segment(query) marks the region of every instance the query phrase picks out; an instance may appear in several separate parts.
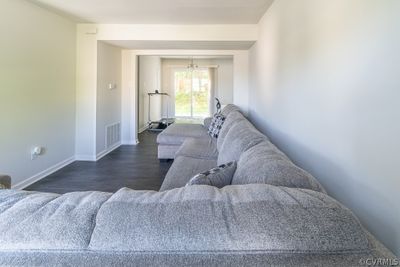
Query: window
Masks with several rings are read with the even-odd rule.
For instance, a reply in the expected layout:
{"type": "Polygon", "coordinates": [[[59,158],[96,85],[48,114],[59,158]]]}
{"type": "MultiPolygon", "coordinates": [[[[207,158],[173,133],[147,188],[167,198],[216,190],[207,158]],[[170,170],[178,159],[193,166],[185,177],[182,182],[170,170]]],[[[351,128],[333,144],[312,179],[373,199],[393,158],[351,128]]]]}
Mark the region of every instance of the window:
{"type": "Polygon", "coordinates": [[[194,118],[203,118],[209,116],[210,88],[210,75],[208,69],[198,69],[191,71],[184,69],[180,70],[175,70],[173,74],[174,76],[175,109],[175,117],[194,118]]]}

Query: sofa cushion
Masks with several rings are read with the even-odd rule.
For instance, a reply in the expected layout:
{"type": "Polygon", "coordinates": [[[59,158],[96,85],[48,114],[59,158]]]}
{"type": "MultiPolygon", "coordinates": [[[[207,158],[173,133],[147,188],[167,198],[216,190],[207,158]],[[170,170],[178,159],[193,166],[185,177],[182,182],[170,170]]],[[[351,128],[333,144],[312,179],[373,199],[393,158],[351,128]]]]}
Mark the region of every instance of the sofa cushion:
{"type": "Polygon", "coordinates": [[[173,145],[159,144],[157,149],[158,151],[158,158],[161,159],[174,159],[178,150],[180,149],[181,145],[173,145]]]}
{"type": "Polygon", "coordinates": [[[161,186],[160,191],[163,191],[181,187],[184,187],[189,180],[196,174],[207,171],[217,166],[217,162],[216,159],[203,159],[195,158],[184,156],[177,156],[174,161],[169,170],[161,186]]]}
{"type": "Polygon", "coordinates": [[[0,250],[36,249],[84,249],[88,246],[95,223],[95,218],[98,211],[101,206],[112,194],[103,192],[75,192],[62,195],[47,193],[40,193],[24,191],[8,190],[0,190],[0,250]]]}
{"type": "Polygon", "coordinates": [[[88,250],[117,251],[142,251],[159,253],[164,252],[175,253],[182,252],[215,253],[222,252],[229,253],[249,251],[256,253],[313,253],[326,254],[346,252],[363,252],[369,250],[369,243],[359,222],[349,210],[327,195],[309,190],[261,185],[244,185],[240,186],[227,186],[221,189],[209,186],[190,186],[162,192],[146,191],[137,191],[125,188],[118,191],[102,206],[97,215],[96,224],[88,250]]]}
{"type": "Polygon", "coordinates": [[[223,143],[219,151],[218,160],[218,165],[233,161],[237,161],[242,153],[248,149],[265,140],[268,138],[262,134],[251,125],[247,120],[243,120],[233,125],[227,134],[223,143]]]}
{"type": "Polygon", "coordinates": [[[181,145],[187,137],[208,138],[207,129],[203,125],[199,124],[184,124],[177,123],[169,126],[162,132],[157,136],[157,144],[176,145],[181,145]]]}
{"type": "Polygon", "coordinates": [[[187,186],[198,185],[207,185],[214,186],[220,188],[231,184],[231,181],[234,173],[236,169],[236,162],[229,162],[231,163],[224,164],[212,169],[208,171],[197,174],[191,178],[189,182],[185,185],[187,186]]]}
{"type": "Polygon", "coordinates": [[[225,117],[229,115],[232,112],[236,111],[240,112],[240,108],[237,106],[233,104],[229,104],[227,105],[221,110],[221,114],[225,116],[225,117]]]}
{"type": "Polygon", "coordinates": [[[203,126],[207,129],[208,129],[211,123],[212,119],[212,117],[206,117],[203,121],[203,126]]]}
{"type": "Polygon", "coordinates": [[[217,146],[218,150],[220,150],[222,145],[225,138],[225,137],[234,124],[239,123],[237,122],[248,120],[238,111],[233,111],[227,115],[223,125],[219,133],[219,135],[217,141],[217,146]]]}
{"type": "Polygon", "coordinates": [[[209,138],[187,138],[176,153],[174,157],[182,156],[186,156],[195,158],[206,159],[217,159],[218,155],[218,152],[216,144],[216,139],[211,137],[207,137],[209,138]]]}
{"type": "Polygon", "coordinates": [[[244,152],[240,157],[236,171],[232,180],[232,184],[261,184],[259,183],[281,186],[309,189],[325,193],[325,191],[321,184],[310,174],[293,163],[280,151],[268,141],[265,141],[244,152]]]}

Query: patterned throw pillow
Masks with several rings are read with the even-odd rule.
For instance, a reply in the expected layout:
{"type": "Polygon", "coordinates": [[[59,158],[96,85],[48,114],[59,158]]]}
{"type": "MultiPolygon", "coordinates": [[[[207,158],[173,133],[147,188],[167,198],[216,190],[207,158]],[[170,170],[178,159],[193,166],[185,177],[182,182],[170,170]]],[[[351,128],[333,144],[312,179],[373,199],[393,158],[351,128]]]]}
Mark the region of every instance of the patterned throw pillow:
{"type": "Polygon", "coordinates": [[[219,133],[225,120],[225,118],[222,114],[218,113],[216,113],[213,117],[210,125],[208,129],[208,133],[211,137],[218,138],[219,133]]]}
{"type": "Polygon", "coordinates": [[[208,185],[217,187],[221,188],[227,185],[230,185],[237,166],[236,162],[229,162],[231,163],[224,164],[205,172],[197,174],[193,177],[191,179],[185,186],[198,185],[208,185]]]}

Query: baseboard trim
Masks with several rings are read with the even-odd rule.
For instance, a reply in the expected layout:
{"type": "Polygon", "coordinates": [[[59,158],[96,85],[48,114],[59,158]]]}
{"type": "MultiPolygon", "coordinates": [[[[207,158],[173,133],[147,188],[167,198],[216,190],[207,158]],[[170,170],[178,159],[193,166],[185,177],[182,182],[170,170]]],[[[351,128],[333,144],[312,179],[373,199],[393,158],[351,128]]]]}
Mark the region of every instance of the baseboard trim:
{"type": "Polygon", "coordinates": [[[34,175],[29,178],[26,179],[13,186],[12,185],[12,189],[16,189],[19,190],[23,189],[36,182],[46,177],[47,176],[52,174],[62,168],[74,162],[75,161],[75,157],[71,157],[54,165],[45,170],[34,175]]]}
{"type": "Polygon", "coordinates": [[[108,149],[104,150],[100,152],[96,155],[96,161],[99,160],[114,150],[121,146],[121,142],[119,142],[117,143],[108,149]]]}
{"type": "Polygon", "coordinates": [[[148,129],[148,125],[147,125],[143,126],[143,127],[139,129],[138,133],[141,133],[148,129]]]}
{"type": "Polygon", "coordinates": [[[140,142],[137,140],[124,140],[126,141],[122,141],[121,144],[122,145],[136,145],[140,142]]]}
{"type": "Polygon", "coordinates": [[[75,158],[76,161],[96,161],[96,156],[88,155],[76,155],[75,158]]]}

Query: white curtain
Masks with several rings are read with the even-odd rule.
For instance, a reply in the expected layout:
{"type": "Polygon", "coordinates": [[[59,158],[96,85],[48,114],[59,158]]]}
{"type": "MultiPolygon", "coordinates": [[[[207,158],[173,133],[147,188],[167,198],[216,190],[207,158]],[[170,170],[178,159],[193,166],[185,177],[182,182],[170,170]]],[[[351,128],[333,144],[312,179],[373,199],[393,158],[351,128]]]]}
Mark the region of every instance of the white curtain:
{"type": "Polygon", "coordinates": [[[216,104],[215,97],[218,97],[217,78],[217,68],[213,67],[209,67],[211,68],[208,68],[210,81],[209,103],[209,110],[210,116],[211,116],[216,113],[216,104]]]}

